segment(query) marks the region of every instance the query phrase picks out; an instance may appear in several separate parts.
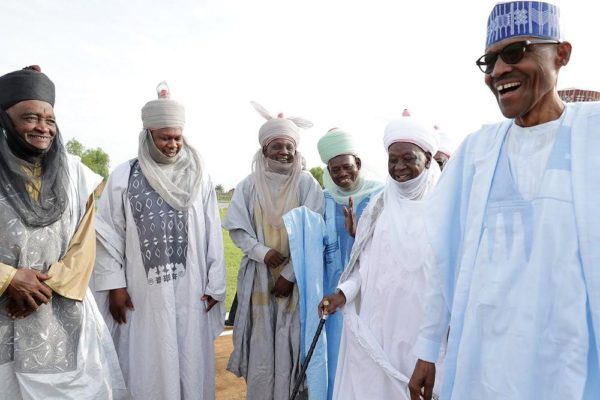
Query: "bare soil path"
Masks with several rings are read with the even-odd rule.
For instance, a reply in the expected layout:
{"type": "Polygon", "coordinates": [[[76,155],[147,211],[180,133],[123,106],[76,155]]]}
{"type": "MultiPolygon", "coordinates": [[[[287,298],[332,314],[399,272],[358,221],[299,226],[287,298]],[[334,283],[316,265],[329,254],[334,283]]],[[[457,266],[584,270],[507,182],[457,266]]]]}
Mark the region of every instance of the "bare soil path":
{"type": "MultiPolygon", "coordinates": [[[[246,397],[246,386],[243,378],[238,378],[233,374],[225,369],[230,355],[233,349],[232,336],[227,334],[219,337],[215,340],[215,353],[216,385],[216,400],[244,400],[246,397]]],[[[225,333],[231,333],[230,328],[226,328],[225,333]]]]}

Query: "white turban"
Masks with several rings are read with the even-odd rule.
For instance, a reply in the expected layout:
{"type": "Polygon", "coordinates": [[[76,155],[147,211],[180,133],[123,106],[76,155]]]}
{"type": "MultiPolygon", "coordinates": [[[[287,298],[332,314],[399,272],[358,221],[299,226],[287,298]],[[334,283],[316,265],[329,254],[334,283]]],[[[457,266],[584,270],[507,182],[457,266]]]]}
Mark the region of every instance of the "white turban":
{"type": "Polygon", "coordinates": [[[284,138],[292,140],[297,148],[300,140],[300,128],[309,128],[313,126],[311,122],[302,118],[294,117],[290,117],[284,118],[281,113],[277,118],[272,117],[270,113],[256,102],[250,102],[254,107],[267,121],[263,124],[259,130],[259,142],[261,146],[265,146],[274,140],[280,138],[284,138]]]}
{"type": "Polygon", "coordinates": [[[157,87],[158,99],[147,102],[142,109],[143,129],[157,129],[169,127],[184,129],[185,121],[185,110],[182,104],[169,98],[170,94],[166,82],[161,82],[157,87]]]}
{"type": "Polygon", "coordinates": [[[391,122],[386,126],[384,133],[384,144],[386,152],[393,143],[400,142],[408,142],[416,145],[426,152],[430,152],[432,156],[437,152],[439,144],[437,136],[434,131],[410,116],[405,116],[391,122]]]}

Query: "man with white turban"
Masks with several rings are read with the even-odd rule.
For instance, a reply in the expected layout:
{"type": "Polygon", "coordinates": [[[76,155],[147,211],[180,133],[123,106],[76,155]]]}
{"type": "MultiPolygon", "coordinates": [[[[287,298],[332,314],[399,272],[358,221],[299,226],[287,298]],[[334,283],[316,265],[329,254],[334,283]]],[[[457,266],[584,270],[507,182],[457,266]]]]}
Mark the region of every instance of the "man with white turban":
{"type": "Polygon", "coordinates": [[[110,177],[99,202],[96,221],[98,252],[94,274],[96,294],[112,332],[124,375],[134,399],[147,400],[207,400],[215,398],[214,340],[223,329],[225,291],[226,287],[223,243],[216,195],[212,181],[205,171],[199,154],[186,140],[183,134],[185,111],[181,104],[171,99],[165,82],[158,86],[159,98],[148,102],[142,109],[143,128],[139,137],[138,157],[117,167],[110,177]]]}
{"type": "MultiPolygon", "coordinates": [[[[263,108],[253,103],[261,115],[268,120],[259,129],[259,142],[261,147],[255,154],[251,174],[237,185],[223,225],[228,230],[233,241],[244,253],[239,272],[237,285],[238,305],[233,332],[234,350],[229,361],[228,370],[246,379],[248,400],[288,400],[298,375],[300,364],[300,325],[298,305],[298,288],[296,284],[293,266],[289,258],[290,252],[287,233],[282,218],[285,213],[294,208],[303,206],[322,214],[323,210],[323,198],[320,186],[308,172],[302,170],[302,155],[296,150],[300,140],[300,128],[313,126],[309,122],[299,118],[286,118],[281,114],[275,119],[263,108]]],[[[306,396],[306,390],[300,396],[306,396]]]]}
{"type": "Polygon", "coordinates": [[[426,269],[433,261],[433,255],[426,239],[421,200],[427,197],[437,182],[440,172],[433,158],[438,146],[436,134],[408,115],[388,124],[384,136],[384,144],[388,154],[388,177],[383,192],[374,197],[362,215],[348,266],[342,275],[336,293],[324,297],[330,302],[326,308],[321,301],[319,307],[321,312],[325,309],[331,314],[343,306],[343,329],[333,398],[342,400],[363,399],[409,399],[408,386],[409,377],[417,357],[413,350],[423,317],[424,297],[420,287],[427,281],[426,269]]]}
{"type": "MultiPolygon", "coordinates": [[[[372,197],[381,191],[383,187],[381,183],[365,179],[362,169],[362,160],[358,157],[359,152],[354,137],[340,129],[334,128],[321,137],[317,144],[318,150],[322,161],[326,166],[323,177],[324,186],[325,210],[324,218],[326,227],[324,261],[324,293],[332,293],[338,285],[339,279],[348,262],[354,241],[356,226],[364,210],[372,197]]],[[[332,397],[342,326],[342,313],[336,313],[328,318],[326,323],[327,345],[328,382],[328,398],[332,397]]]]}

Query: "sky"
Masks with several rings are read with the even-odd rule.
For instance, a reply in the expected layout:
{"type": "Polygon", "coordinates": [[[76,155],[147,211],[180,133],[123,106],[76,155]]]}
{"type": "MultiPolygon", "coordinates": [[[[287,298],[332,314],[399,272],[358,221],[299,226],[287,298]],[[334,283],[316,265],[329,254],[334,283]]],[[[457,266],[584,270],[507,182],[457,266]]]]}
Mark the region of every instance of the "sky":
{"type": "MultiPolygon", "coordinates": [[[[304,117],[315,124],[303,133],[299,147],[309,168],[322,165],[316,147],[317,140],[334,126],[353,134],[361,147],[363,161],[376,177],[385,177],[386,158],[382,143],[384,126],[407,107],[416,118],[438,126],[458,142],[484,124],[503,118],[474,61],[483,54],[487,18],[495,2],[490,0],[370,1],[338,0],[195,0],[148,1],[86,0],[1,0],[0,5],[0,75],[36,63],[54,82],[57,89],[55,112],[65,142],[74,137],[87,148],[100,147],[110,155],[112,169],[137,155],[141,108],[148,101],[156,98],[156,85],[161,81],[168,81],[173,98],[185,104],[187,122],[183,134],[200,153],[214,182],[230,189],[251,172],[251,160],[258,147],[258,129],[264,121],[249,104],[254,99],[272,113],[304,117]]],[[[599,1],[567,0],[554,2],[561,7],[563,36],[574,45],[571,60],[559,76],[558,88],[578,87],[600,91],[597,17],[600,13],[599,1]]]]}

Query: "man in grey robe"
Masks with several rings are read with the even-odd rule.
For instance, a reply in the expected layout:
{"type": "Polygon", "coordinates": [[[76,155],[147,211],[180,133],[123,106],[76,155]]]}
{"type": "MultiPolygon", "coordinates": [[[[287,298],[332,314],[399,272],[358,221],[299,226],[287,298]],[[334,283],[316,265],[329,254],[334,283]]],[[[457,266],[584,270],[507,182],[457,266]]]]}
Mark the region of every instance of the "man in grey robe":
{"type": "MultiPolygon", "coordinates": [[[[229,361],[228,370],[246,379],[248,400],[288,400],[299,373],[300,351],[300,327],[298,303],[298,288],[295,284],[294,270],[289,258],[290,254],[287,233],[281,217],[288,211],[296,207],[303,206],[322,214],[324,206],[321,188],[310,173],[302,170],[302,156],[296,149],[299,142],[299,128],[313,126],[309,122],[299,118],[284,118],[282,113],[275,119],[261,107],[255,104],[256,109],[268,120],[259,130],[259,140],[261,147],[255,154],[252,173],[237,185],[223,225],[228,230],[233,241],[244,253],[239,272],[237,285],[238,305],[233,334],[234,350],[229,361]]],[[[306,398],[306,390],[300,394],[306,398]]]]}

